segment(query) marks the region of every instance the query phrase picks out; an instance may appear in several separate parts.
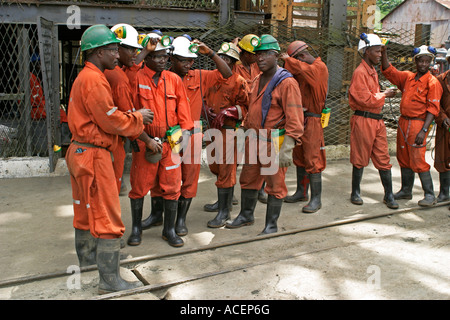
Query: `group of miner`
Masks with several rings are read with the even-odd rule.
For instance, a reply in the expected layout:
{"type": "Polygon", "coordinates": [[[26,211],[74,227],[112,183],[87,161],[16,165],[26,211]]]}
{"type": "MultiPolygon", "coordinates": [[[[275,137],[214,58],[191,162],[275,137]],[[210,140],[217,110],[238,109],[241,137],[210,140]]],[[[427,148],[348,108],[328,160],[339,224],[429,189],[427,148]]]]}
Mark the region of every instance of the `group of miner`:
{"type": "MultiPolygon", "coordinates": [[[[143,230],[162,224],[162,238],[175,248],[184,245],[182,237],[188,234],[186,219],[192,200],[196,197],[201,166],[201,146],[214,144],[216,156],[222,160],[208,163],[210,171],[216,176],[217,201],[205,205],[204,210],[217,212],[216,216],[205,224],[211,228],[237,228],[254,224],[254,209],[259,199],[266,204],[266,220],[262,234],[275,233],[283,202],[309,201],[301,210],[306,213],[316,213],[322,206],[322,173],[326,167],[325,143],[323,129],[327,124],[326,101],[328,90],[328,68],[308,43],[297,40],[289,44],[286,53],[282,53],[278,41],[271,35],[246,35],[222,44],[217,52],[204,43],[185,34],[173,38],[163,35],[158,29],[143,35],[129,24],[118,24],[110,29],[104,25],[93,25],[82,34],[81,45],[85,64],[72,85],[67,116],[72,140],[65,156],[71,179],[74,212],[75,246],[80,266],[97,265],[100,277],[99,292],[104,293],[136,288],[142,283],[125,281],[120,275],[119,260],[125,227],[121,217],[120,193],[126,155],[125,140],[129,139],[132,151],[129,193],[132,221],[128,245],[140,245],[143,230]],[[285,181],[286,169],[293,163],[296,169],[297,191],[289,197],[285,181]],[[241,169],[239,180],[241,192],[239,214],[232,220],[230,212],[236,200],[234,196],[238,165],[241,169]],[[209,57],[216,66],[213,70],[191,68],[199,55],[209,57]],[[238,164],[235,132],[244,132],[243,162],[238,164]],[[151,214],[143,220],[144,197],[151,193],[151,214]],[[267,171],[271,165],[261,155],[276,156],[276,169],[267,171]],[[212,139],[208,133],[211,128],[223,135],[224,139],[212,139]]],[[[432,47],[422,46],[414,50],[413,57],[418,72],[400,71],[389,63],[386,47],[376,34],[362,35],[358,49],[363,60],[354,72],[348,93],[349,104],[354,113],[351,118],[350,161],[353,167],[350,201],[356,205],[363,205],[360,188],[364,169],[371,161],[379,172],[384,191],[383,201],[389,209],[397,209],[399,199],[412,199],[415,172],[419,175],[425,197],[417,203],[424,207],[449,200],[449,176],[450,76],[448,71],[436,78],[428,71],[436,53],[432,47]],[[401,170],[401,190],[394,195],[386,128],[381,111],[387,99],[394,97],[399,89],[402,94],[397,136],[397,157],[401,170]],[[435,166],[440,178],[440,194],[435,197],[429,164],[425,160],[427,135],[433,120],[436,124],[435,166]],[[381,91],[375,66],[380,64],[385,77],[396,87],[381,91]]]]}

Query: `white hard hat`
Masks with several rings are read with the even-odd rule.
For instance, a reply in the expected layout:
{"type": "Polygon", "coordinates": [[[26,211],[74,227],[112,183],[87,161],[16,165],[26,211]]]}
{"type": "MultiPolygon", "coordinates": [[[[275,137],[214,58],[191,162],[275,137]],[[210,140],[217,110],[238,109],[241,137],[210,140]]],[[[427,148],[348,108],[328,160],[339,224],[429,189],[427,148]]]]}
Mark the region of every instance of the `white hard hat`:
{"type": "MultiPolygon", "coordinates": [[[[168,46],[164,46],[161,42],[162,41],[158,41],[158,42],[154,51],[158,51],[165,50],[167,51],[169,49],[168,46]]],[[[159,40],[163,39],[162,38],[160,34],[151,32],[153,33],[146,34],[150,38],[155,38],[159,40]]]]}
{"type": "Polygon", "coordinates": [[[184,36],[179,36],[173,40],[172,47],[173,45],[173,50],[172,54],[188,58],[197,58],[197,54],[194,53],[192,49],[192,44],[190,40],[184,36]]]}
{"type": "Polygon", "coordinates": [[[117,38],[121,41],[120,44],[122,45],[126,45],[134,48],[141,49],[142,49],[142,47],[138,42],[138,33],[136,29],[130,25],[121,23],[114,26],[111,29],[115,34],[117,38]]]}
{"type": "Polygon", "coordinates": [[[364,53],[365,49],[368,47],[377,46],[381,46],[382,44],[382,42],[380,38],[375,34],[367,34],[367,35],[363,33],[360,37],[361,37],[361,40],[359,41],[358,50],[360,53],[364,53]],[[365,40],[362,39],[364,38],[365,40]]]}
{"type": "Polygon", "coordinates": [[[449,48],[446,55],[446,59],[449,59],[450,57],[450,50],[449,48]]]}
{"type": "Polygon", "coordinates": [[[218,52],[216,53],[220,54],[224,54],[233,58],[238,61],[240,61],[240,55],[238,47],[234,44],[230,42],[228,43],[226,42],[222,44],[218,52]]]}
{"type": "Polygon", "coordinates": [[[433,59],[434,59],[437,52],[435,48],[431,46],[430,46],[423,45],[419,47],[414,49],[413,51],[413,55],[414,59],[421,56],[429,56],[433,59]]]}

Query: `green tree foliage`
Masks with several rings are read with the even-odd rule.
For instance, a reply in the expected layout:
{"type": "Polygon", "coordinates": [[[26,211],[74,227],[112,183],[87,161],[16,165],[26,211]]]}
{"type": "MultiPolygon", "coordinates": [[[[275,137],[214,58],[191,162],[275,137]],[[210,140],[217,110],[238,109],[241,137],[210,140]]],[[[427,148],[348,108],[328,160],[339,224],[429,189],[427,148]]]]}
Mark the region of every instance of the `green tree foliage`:
{"type": "Polygon", "coordinates": [[[377,0],[377,5],[380,9],[381,13],[381,18],[382,18],[389,13],[404,1],[405,0],[377,0]]]}

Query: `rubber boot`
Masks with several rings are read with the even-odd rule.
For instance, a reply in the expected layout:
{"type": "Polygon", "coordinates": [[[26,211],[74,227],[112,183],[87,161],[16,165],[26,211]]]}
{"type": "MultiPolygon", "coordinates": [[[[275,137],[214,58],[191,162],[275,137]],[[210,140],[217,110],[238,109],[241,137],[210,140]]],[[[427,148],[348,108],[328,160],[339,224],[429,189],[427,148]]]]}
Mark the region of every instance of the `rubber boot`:
{"type": "MultiPolygon", "coordinates": [[[[219,209],[218,202],[217,200],[215,203],[209,204],[205,204],[204,207],[204,211],[209,212],[218,212],[219,209]]],[[[237,198],[233,195],[232,205],[237,205],[239,203],[237,198]]]]}
{"type": "Polygon", "coordinates": [[[265,227],[261,234],[268,234],[275,233],[278,231],[277,226],[277,222],[280,215],[281,209],[283,203],[283,199],[278,199],[272,195],[268,195],[268,198],[266,212],[266,216],[265,227]]]}
{"type": "Polygon", "coordinates": [[[217,188],[218,194],[218,200],[219,210],[216,216],[213,220],[208,221],[207,226],[211,228],[219,228],[225,225],[227,220],[230,218],[230,213],[232,205],[232,199],[234,187],[228,188],[217,188]]]}
{"type": "Polygon", "coordinates": [[[450,200],[449,194],[450,176],[450,171],[446,171],[446,172],[439,173],[440,187],[440,192],[437,198],[437,202],[444,202],[450,200]]]}
{"type": "Polygon", "coordinates": [[[408,200],[412,199],[412,190],[414,185],[415,175],[415,174],[412,169],[408,168],[401,168],[401,179],[402,185],[400,191],[395,194],[394,195],[394,199],[398,200],[399,199],[404,199],[408,200]]]}
{"type": "Polygon", "coordinates": [[[188,234],[188,230],[186,224],[186,216],[191,204],[192,198],[187,198],[187,199],[182,196],[179,197],[178,204],[177,217],[176,219],[175,230],[178,236],[184,236],[188,234]]]}
{"type": "Polygon", "coordinates": [[[131,210],[132,220],[132,224],[131,233],[127,241],[128,245],[133,246],[138,246],[141,242],[142,227],[141,226],[142,221],[142,217],[144,198],[142,198],[134,199],[130,198],[131,210]]]}
{"type": "Polygon", "coordinates": [[[163,221],[163,211],[164,207],[163,202],[163,198],[161,197],[152,197],[151,200],[151,212],[149,216],[144,220],[143,220],[141,224],[142,230],[145,230],[150,228],[154,226],[158,226],[162,225],[163,221]]]}
{"type": "Polygon", "coordinates": [[[97,241],[98,239],[93,237],[89,230],[81,230],[75,228],[75,246],[79,262],[79,266],[82,267],[96,264],[96,255],[97,241]]]}
{"type": "Polygon", "coordinates": [[[178,204],[178,200],[171,200],[163,199],[164,211],[164,225],[162,233],[162,238],[167,241],[171,246],[176,247],[180,247],[184,245],[184,241],[176,234],[175,227],[175,221],[177,214],[178,204]]]}
{"type": "Polygon", "coordinates": [[[351,203],[358,205],[362,205],[363,201],[360,196],[360,182],[361,182],[364,169],[364,167],[363,167],[359,169],[357,167],[353,166],[352,177],[352,188],[351,199],[351,203]]]}
{"type": "Polygon", "coordinates": [[[433,183],[430,171],[426,171],[428,172],[423,172],[419,173],[419,177],[421,181],[422,187],[424,191],[424,199],[418,201],[418,205],[426,207],[433,206],[437,201],[436,196],[435,198],[433,183]]]}
{"type": "Polygon", "coordinates": [[[322,180],[321,173],[321,172],[313,174],[309,174],[309,178],[311,189],[311,199],[308,205],[304,206],[301,210],[305,213],[313,213],[318,211],[321,207],[322,180]]]}
{"type": "Polygon", "coordinates": [[[142,286],[142,282],[129,282],[123,279],[120,274],[120,238],[115,239],[98,239],[97,252],[96,258],[100,278],[98,291],[101,294],[124,290],[133,289],[142,286]]]}
{"type": "Polygon", "coordinates": [[[291,203],[293,203],[301,201],[308,201],[308,188],[309,186],[308,179],[304,179],[307,178],[307,174],[304,167],[296,167],[297,188],[295,193],[291,196],[289,196],[285,197],[284,202],[291,203]]]}
{"type": "Polygon", "coordinates": [[[258,200],[262,203],[266,204],[267,202],[268,197],[266,192],[264,190],[265,184],[265,180],[262,185],[262,186],[258,192],[258,200]]]}
{"type": "Polygon", "coordinates": [[[231,222],[226,224],[226,228],[238,228],[244,226],[252,225],[254,222],[254,212],[258,199],[258,190],[246,189],[241,189],[241,209],[239,215],[231,222]]]}
{"type": "Polygon", "coordinates": [[[384,188],[385,195],[384,196],[383,202],[385,203],[388,208],[394,209],[398,209],[399,207],[398,203],[395,201],[394,196],[392,190],[392,175],[391,170],[379,170],[379,173],[382,184],[384,188]]]}

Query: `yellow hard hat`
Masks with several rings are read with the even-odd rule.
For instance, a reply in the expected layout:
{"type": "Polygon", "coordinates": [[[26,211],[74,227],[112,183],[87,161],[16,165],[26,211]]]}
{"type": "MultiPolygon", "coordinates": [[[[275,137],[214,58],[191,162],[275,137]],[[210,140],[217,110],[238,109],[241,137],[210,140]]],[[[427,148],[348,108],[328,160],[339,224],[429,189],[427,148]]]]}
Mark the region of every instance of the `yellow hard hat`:
{"type": "Polygon", "coordinates": [[[244,50],[246,51],[254,54],[254,48],[258,46],[260,42],[260,40],[258,36],[253,34],[246,34],[238,43],[239,47],[244,50]]]}

